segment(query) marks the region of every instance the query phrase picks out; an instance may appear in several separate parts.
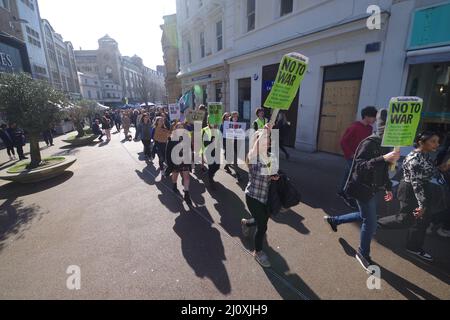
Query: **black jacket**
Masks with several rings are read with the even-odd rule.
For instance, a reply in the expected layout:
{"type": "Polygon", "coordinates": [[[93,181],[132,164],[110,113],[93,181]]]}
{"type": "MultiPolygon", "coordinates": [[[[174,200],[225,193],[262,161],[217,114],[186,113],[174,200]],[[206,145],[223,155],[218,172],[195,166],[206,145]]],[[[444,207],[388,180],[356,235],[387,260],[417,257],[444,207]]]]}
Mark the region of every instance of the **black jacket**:
{"type": "Polygon", "coordinates": [[[11,136],[9,136],[9,134],[6,130],[0,130],[0,138],[3,142],[6,147],[11,147],[13,146],[13,142],[11,136]]]}
{"type": "Polygon", "coordinates": [[[389,177],[389,163],[385,162],[383,155],[389,152],[389,150],[381,147],[382,139],[378,136],[372,135],[361,143],[357,149],[351,173],[345,189],[346,189],[349,196],[359,200],[366,201],[370,199],[378,192],[382,190],[392,191],[392,183],[389,177]],[[356,192],[348,192],[349,187],[353,187],[356,192]]]}
{"type": "Polygon", "coordinates": [[[15,147],[25,146],[25,134],[23,130],[19,128],[8,128],[7,131],[10,136],[15,147]]]}

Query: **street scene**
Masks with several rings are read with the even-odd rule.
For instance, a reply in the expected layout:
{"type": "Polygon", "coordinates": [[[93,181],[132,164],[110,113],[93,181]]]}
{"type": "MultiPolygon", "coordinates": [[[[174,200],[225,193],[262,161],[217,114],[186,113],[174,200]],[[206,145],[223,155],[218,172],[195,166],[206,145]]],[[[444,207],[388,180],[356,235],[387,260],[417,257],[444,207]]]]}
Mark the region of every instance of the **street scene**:
{"type": "MultiPolygon", "coordinates": [[[[43,0],[0,0],[0,300],[170,300],[193,301],[374,300],[450,300],[450,1],[280,0],[211,1],[173,0],[160,4],[130,0],[127,8],[101,0],[70,2],[43,0]],[[134,12],[136,22],[120,19],[134,12]],[[100,10],[109,13],[99,19],[100,10]]],[[[179,315],[201,315],[190,303],[179,315]]]]}

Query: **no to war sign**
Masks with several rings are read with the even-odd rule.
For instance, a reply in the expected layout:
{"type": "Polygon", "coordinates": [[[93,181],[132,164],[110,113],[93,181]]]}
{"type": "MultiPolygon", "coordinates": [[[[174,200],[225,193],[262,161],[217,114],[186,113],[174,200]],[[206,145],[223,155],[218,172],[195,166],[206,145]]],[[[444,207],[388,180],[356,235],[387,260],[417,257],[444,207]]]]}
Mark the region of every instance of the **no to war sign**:
{"type": "Polygon", "coordinates": [[[171,121],[180,120],[181,116],[181,110],[179,105],[177,104],[171,104],[169,105],[169,109],[170,119],[171,121]]]}
{"type": "Polygon", "coordinates": [[[288,110],[295,98],[306,73],[309,62],[310,59],[298,53],[291,53],[284,56],[281,62],[275,83],[264,105],[267,108],[273,109],[288,110]]]}
{"type": "Polygon", "coordinates": [[[423,99],[416,97],[397,97],[391,99],[389,111],[382,146],[387,147],[407,147],[413,145],[416,136],[419,123],[421,119],[423,104],[423,99]]]}
{"type": "Polygon", "coordinates": [[[224,136],[226,139],[237,140],[245,140],[246,138],[246,133],[247,125],[246,123],[234,122],[226,121],[223,126],[224,130],[224,136]]]}
{"type": "Polygon", "coordinates": [[[209,124],[214,125],[221,125],[222,123],[223,110],[223,106],[222,103],[217,103],[213,102],[215,103],[209,103],[208,106],[208,120],[209,124]]]}

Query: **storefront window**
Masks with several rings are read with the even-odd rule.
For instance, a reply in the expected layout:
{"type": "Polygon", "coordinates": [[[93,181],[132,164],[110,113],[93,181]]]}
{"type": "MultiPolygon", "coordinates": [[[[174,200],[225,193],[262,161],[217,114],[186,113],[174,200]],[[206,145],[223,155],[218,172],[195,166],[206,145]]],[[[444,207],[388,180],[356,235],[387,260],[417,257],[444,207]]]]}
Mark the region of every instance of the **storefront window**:
{"type": "Polygon", "coordinates": [[[417,96],[424,99],[424,106],[421,130],[431,130],[444,133],[450,131],[450,101],[449,92],[450,70],[450,62],[438,63],[412,65],[410,70],[406,94],[410,96],[417,96]]]}
{"type": "Polygon", "coordinates": [[[238,106],[239,107],[238,111],[241,116],[242,120],[246,122],[250,122],[251,118],[251,78],[246,78],[242,79],[238,79],[238,106]]]}

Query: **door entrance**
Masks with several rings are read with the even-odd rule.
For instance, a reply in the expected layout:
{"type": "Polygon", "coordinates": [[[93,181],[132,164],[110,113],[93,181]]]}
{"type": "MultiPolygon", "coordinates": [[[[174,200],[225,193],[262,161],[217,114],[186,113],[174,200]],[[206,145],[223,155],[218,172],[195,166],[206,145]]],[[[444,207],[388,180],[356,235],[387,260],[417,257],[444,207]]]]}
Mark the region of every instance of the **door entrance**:
{"type": "Polygon", "coordinates": [[[357,116],[364,64],[360,63],[357,64],[345,65],[341,66],[326,68],[325,73],[325,82],[324,80],[319,134],[318,141],[318,147],[319,151],[343,155],[340,144],[340,141],[347,128],[356,120],[357,116]]]}

